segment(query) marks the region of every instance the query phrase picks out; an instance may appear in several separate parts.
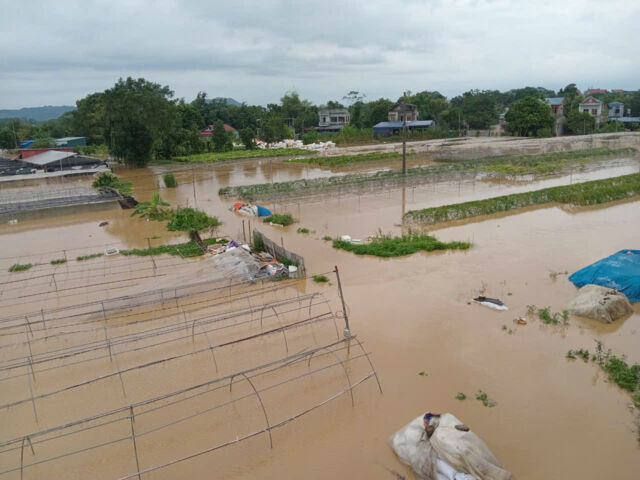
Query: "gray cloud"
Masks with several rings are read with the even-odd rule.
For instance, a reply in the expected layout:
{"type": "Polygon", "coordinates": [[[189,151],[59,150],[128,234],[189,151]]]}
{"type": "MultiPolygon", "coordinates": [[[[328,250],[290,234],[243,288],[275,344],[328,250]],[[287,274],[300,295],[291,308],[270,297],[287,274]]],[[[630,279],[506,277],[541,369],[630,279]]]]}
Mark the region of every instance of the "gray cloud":
{"type": "Polygon", "coordinates": [[[264,104],[277,101],[285,91],[296,88],[302,96],[316,102],[340,98],[351,89],[365,91],[369,98],[385,97],[396,98],[404,90],[438,90],[450,97],[471,88],[505,89],[529,85],[557,88],[574,81],[581,87],[639,88],[640,62],[632,38],[640,17],[640,4],[618,0],[512,1],[507,0],[397,1],[266,1],[222,2],[114,0],[82,1],[4,2],[0,45],[0,108],[71,103],[89,93],[110,87],[120,76],[140,76],[170,86],[178,96],[191,100],[200,89],[212,96],[230,96],[247,102],[264,104]]]}

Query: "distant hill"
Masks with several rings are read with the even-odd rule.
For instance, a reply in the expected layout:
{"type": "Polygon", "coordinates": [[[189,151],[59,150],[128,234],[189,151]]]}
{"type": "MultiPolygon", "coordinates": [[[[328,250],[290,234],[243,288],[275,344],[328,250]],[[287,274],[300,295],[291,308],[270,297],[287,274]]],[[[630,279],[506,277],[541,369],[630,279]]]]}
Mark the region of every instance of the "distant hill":
{"type": "Polygon", "coordinates": [[[225,101],[227,105],[240,106],[243,104],[234,99],[229,97],[225,98],[221,97],[217,97],[212,99],[207,99],[207,102],[210,103],[217,100],[221,100],[225,101]]]}
{"type": "Polygon", "coordinates": [[[61,115],[65,113],[77,109],[73,106],[44,106],[40,107],[29,107],[13,110],[8,109],[0,110],[0,119],[5,118],[17,118],[39,122],[56,119],[61,115]]]}

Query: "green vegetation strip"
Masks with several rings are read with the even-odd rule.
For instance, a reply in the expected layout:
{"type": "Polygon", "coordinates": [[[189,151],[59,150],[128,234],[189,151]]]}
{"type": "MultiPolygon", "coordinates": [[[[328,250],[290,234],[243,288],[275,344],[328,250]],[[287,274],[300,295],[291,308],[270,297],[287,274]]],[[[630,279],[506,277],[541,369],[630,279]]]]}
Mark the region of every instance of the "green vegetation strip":
{"type": "Polygon", "coordinates": [[[248,150],[240,149],[227,152],[223,152],[217,153],[213,152],[175,157],[173,161],[184,163],[199,163],[214,162],[227,160],[262,157],[273,157],[299,155],[311,155],[317,152],[310,150],[295,148],[282,148],[280,149],[256,149],[248,150]]]}
{"type": "MultiPolygon", "coordinates": [[[[142,249],[120,250],[120,254],[127,256],[132,255],[139,256],[143,256],[167,254],[185,257],[194,257],[202,255],[203,253],[199,246],[194,242],[188,242],[186,243],[169,245],[165,245],[142,249]]],[[[219,242],[214,238],[210,238],[208,239],[203,239],[203,242],[206,246],[218,243],[226,243],[226,239],[219,242]]]]}
{"type": "Polygon", "coordinates": [[[640,195],[640,174],[629,175],[563,186],[554,187],[528,192],[497,197],[481,200],[424,209],[407,212],[404,217],[405,221],[427,224],[432,224],[509,211],[515,209],[554,202],[584,206],[599,204],[628,198],[640,195]]]}
{"type": "Polygon", "coordinates": [[[332,167],[348,165],[352,163],[384,160],[401,158],[403,156],[398,153],[366,153],[364,154],[345,155],[322,157],[296,158],[287,160],[284,162],[297,163],[301,163],[332,167]]]}
{"type": "Polygon", "coordinates": [[[102,253],[93,253],[95,254],[90,254],[76,257],[76,261],[83,261],[101,257],[105,254],[102,253]]]}
{"type": "Polygon", "coordinates": [[[462,250],[470,248],[471,244],[467,242],[442,242],[431,236],[426,234],[410,233],[397,237],[393,237],[389,235],[380,235],[373,238],[369,243],[361,244],[356,244],[338,239],[333,240],[333,247],[353,252],[358,255],[372,255],[382,257],[393,257],[409,255],[419,251],[430,251],[439,250],[458,249],[462,250]]]}
{"type": "Polygon", "coordinates": [[[33,266],[30,262],[29,264],[14,264],[7,270],[10,272],[16,272],[25,271],[29,269],[33,266]]]}
{"type": "Polygon", "coordinates": [[[263,223],[271,223],[280,225],[285,226],[292,224],[294,220],[291,214],[273,214],[263,219],[263,223]]]}
{"type": "Polygon", "coordinates": [[[220,196],[237,197],[250,201],[270,198],[284,194],[295,194],[341,187],[358,186],[373,182],[401,182],[407,179],[426,177],[443,174],[484,171],[500,175],[545,174],[560,173],[579,163],[581,165],[608,156],[630,154],[637,151],[632,148],[613,149],[605,148],[535,155],[488,157],[466,161],[443,160],[441,164],[410,168],[405,176],[398,170],[387,170],[370,173],[358,173],[311,179],[302,179],[293,181],[226,187],[219,190],[220,196]]]}

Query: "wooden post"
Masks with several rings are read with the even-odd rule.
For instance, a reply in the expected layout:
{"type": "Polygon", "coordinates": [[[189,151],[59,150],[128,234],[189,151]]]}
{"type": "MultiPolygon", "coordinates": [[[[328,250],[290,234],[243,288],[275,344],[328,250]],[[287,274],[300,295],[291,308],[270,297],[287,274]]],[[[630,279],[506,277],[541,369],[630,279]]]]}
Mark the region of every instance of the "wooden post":
{"type": "Polygon", "coordinates": [[[337,279],[339,293],[342,305],[345,324],[344,334],[345,338],[349,338],[351,336],[348,316],[343,294],[338,267],[335,265],[334,269],[337,279]]]}
{"type": "MultiPolygon", "coordinates": [[[[136,439],[134,424],[134,419],[135,419],[133,410],[133,406],[130,406],[130,420],[133,444],[136,463],[136,468],[138,473],[140,471],[140,467],[138,454],[137,450],[136,439]]],[[[141,480],[141,477],[139,473],[138,475],[138,479],[141,480]]]]}
{"type": "Polygon", "coordinates": [[[243,218],[242,222],[243,236],[244,241],[245,245],[247,243],[245,229],[245,221],[243,218]]]}

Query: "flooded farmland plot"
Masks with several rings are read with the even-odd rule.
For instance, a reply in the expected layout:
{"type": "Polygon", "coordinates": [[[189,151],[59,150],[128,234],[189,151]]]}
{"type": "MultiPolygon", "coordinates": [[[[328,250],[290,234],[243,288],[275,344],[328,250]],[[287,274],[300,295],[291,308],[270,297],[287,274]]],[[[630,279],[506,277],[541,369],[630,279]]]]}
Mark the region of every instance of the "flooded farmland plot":
{"type": "MultiPolygon", "coordinates": [[[[386,442],[394,432],[423,412],[452,412],[486,442],[503,466],[519,479],[566,478],[637,478],[640,466],[637,419],[628,393],[612,382],[596,363],[567,358],[568,350],[583,348],[595,353],[596,340],[629,363],[640,362],[640,305],[635,303],[633,313],[608,325],[571,315],[566,323],[547,324],[527,307],[531,305],[561,313],[577,290],[567,277],[570,273],[624,248],[638,248],[640,221],[639,197],[588,207],[549,204],[421,228],[444,242],[471,242],[469,249],[382,258],[334,249],[330,240],[346,235],[363,241],[379,232],[396,236],[409,230],[402,217],[408,211],[637,173],[638,158],[632,155],[605,159],[551,175],[496,176],[459,173],[403,183],[394,182],[254,200],[275,212],[292,214],[297,222],[284,228],[229,211],[234,199],[218,195],[219,188],[319,178],[399,168],[398,159],[333,169],[269,160],[189,167],[183,165],[117,170],[119,178],[133,182],[135,199],[147,201],[156,189],[171,206],[194,206],[220,218],[222,226],[204,236],[223,236],[243,242],[250,227],[303,257],[309,277],[282,281],[211,278],[202,273],[210,257],[104,255],[107,248],[127,249],[187,242],[186,234],[167,231],[165,224],[132,217],[127,209],[92,212],[0,225],[0,420],[0,479],[88,478],[224,478],[394,478],[394,474],[413,478],[386,442]],[[338,264],[352,339],[344,338],[345,321],[333,266],[338,264]],[[478,294],[502,300],[509,310],[496,311],[472,301],[478,294]],[[159,177],[173,170],[179,187],[167,190],[159,177]],[[328,283],[313,282],[312,274],[326,274],[328,283]],[[13,264],[32,265],[23,271],[8,272],[13,264]],[[492,402],[475,399],[483,391],[492,402]]],[[[437,165],[430,156],[411,156],[411,167],[437,165]]]]}

